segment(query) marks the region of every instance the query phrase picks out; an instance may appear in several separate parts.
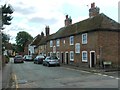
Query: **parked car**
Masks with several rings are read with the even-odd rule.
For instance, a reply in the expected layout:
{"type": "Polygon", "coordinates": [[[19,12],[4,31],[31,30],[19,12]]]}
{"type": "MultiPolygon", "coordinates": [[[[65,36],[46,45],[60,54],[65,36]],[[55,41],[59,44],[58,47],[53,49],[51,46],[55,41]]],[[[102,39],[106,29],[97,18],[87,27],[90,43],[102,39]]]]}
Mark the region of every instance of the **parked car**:
{"type": "Polygon", "coordinates": [[[49,56],[44,59],[46,60],[43,60],[43,64],[44,66],[48,66],[48,67],[52,65],[59,66],[60,66],[60,60],[55,56],[49,56]]]}
{"type": "Polygon", "coordinates": [[[34,57],[34,63],[37,64],[42,64],[44,59],[45,59],[45,56],[39,55],[38,56],[37,55],[35,59],[34,57]]]}
{"type": "Polygon", "coordinates": [[[23,59],[25,60],[23,61],[33,61],[32,55],[24,55],[23,59]]]}
{"type": "Polygon", "coordinates": [[[18,55],[14,57],[14,63],[24,63],[24,61],[22,55],[18,55]]]}

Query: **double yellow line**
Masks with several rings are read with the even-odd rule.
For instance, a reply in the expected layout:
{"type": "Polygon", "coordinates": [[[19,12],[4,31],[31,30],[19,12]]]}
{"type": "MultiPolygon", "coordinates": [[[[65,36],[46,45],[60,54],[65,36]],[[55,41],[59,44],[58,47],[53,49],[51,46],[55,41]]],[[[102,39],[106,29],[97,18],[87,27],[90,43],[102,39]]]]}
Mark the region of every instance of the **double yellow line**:
{"type": "Polygon", "coordinates": [[[16,74],[13,73],[12,76],[13,80],[15,83],[15,89],[17,90],[19,88],[17,78],[16,74]]]}

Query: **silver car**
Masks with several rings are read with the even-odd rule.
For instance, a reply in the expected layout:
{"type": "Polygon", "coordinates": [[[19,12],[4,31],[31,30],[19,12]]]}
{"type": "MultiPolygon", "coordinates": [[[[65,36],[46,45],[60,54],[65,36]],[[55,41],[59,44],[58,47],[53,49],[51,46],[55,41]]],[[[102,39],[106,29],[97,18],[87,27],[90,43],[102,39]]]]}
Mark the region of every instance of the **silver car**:
{"type": "Polygon", "coordinates": [[[49,56],[44,59],[46,60],[43,60],[43,64],[44,66],[48,66],[48,67],[52,65],[59,66],[60,66],[60,60],[55,56],[49,56]]]}

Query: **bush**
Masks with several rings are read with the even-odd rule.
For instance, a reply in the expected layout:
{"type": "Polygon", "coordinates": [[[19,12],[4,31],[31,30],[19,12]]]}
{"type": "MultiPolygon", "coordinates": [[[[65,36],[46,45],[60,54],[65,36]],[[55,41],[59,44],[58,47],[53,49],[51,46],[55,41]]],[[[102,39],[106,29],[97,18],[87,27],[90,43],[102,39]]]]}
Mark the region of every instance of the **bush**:
{"type": "Polygon", "coordinates": [[[9,61],[9,56],[5,56],[5,63],[8,63],[9,61]]]}

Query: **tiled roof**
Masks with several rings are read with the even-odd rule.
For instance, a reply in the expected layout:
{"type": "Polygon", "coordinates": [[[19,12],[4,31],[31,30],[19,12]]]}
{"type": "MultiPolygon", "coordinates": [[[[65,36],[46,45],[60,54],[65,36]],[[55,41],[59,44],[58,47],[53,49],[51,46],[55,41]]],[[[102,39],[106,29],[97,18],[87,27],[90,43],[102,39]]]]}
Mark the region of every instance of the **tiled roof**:
{"type": "Polygon", "coordinates": [[[105,15],[105,14],[102,13],[92,18],[89,18],[84,20],[68,26],[67,27],[63,27],[59,29],[56,33],[50,36],[49,37],[47,40],[55,39],[65,37],[72,35],[77,34],[84,32],[93,31],[91,30],[95,30],[98,29],[96,30],[100,29],[103,30],[101,29],[105,30],[104,29],[114,30],[118,30],[118,24],[120,27],[120,24],[119,24],[105,15]]]}
{"type": "Polygon", "coordinates": [[[8,50],[12,50],[13,48],[13,47],[11,43],[5,43],[5,48],[8,50]]]}
{"type": "Polygon", "coordinates": [[[39,34],[34,38],[33,43],[32,41],[30,45],[38,45],[41,39],[41,35],[39,34]]]}
{"type": "Polygon", "coordinates": [[[44,36],[40,41],[38,45],[42,45],[46,44],[47,36],[44,36]]]}

